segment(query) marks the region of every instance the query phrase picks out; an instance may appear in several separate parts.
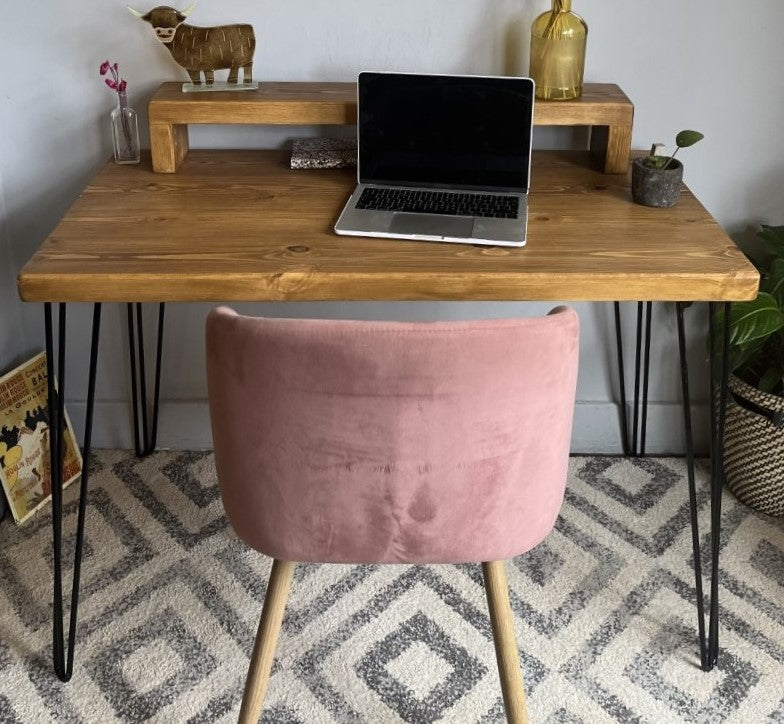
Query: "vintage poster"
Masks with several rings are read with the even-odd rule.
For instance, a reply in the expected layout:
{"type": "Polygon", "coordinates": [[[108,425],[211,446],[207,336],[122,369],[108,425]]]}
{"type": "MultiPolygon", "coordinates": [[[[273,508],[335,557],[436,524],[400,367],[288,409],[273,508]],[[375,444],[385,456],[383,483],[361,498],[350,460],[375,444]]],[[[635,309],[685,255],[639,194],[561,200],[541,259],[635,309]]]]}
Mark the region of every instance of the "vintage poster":
{"type": "MultiPolygon", "coordinates": [[[[46,358],[45,353],[42,353],[0,378],[0,481],[17,524],[23,523],[49,500],[51,491],[46,358]]],[[[70,420],[66,412],[64,483],[65,487],[78,477],[82,468],[82,458],[74,436],[70,420]]]]}

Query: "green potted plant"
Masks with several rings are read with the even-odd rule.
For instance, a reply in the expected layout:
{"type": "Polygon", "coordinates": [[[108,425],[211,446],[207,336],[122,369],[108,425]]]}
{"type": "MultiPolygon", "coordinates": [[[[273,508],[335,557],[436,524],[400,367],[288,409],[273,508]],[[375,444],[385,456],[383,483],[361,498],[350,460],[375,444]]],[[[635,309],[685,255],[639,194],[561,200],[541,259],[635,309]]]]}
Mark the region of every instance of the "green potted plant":
{"type": "Polygon", "coordinates": [[[763,245],[763,253],[748,253],[761,275],[760,291],[755,301],[732,303],[730,316],[729,363],[731,372],[725,425],[724,448],[725,472],[728,486],[739,499],[754,509],[776,516],[784,516],[784,226],[763,226],[757,236],[763,245]]]}
{"type": "Polygon", "coordinates": [[[632,198],[638,204],[654,207],[670,207],[676,203],[679,195],[683,176],[683,164],[674,158],[681,148],[690,147],[704,138],[703,134],[697,131],[689,130],[684,130],[676,135],[676,149],[672,156],[656,155],[657,143],[652,148],[651,153],[647,156],[635,159],[632,168],[632,198]]]}

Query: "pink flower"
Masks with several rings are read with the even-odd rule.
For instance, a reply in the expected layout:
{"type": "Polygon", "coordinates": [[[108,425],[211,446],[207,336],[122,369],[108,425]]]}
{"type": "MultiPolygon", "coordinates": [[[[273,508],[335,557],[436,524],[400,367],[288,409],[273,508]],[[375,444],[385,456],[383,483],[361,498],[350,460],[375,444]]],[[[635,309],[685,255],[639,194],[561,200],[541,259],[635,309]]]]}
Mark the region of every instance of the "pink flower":
{"type": "Polygon", "coordinates": [[[127,86],[127,82],[123,79],[121,79],[119,72],[119,64],[116,62],[113,63],[106,59],[100,66],[99,71],[101,76],[107,75],[109,76],[103,79],[107,86],[118,93],[125,93],[127,86]]]}

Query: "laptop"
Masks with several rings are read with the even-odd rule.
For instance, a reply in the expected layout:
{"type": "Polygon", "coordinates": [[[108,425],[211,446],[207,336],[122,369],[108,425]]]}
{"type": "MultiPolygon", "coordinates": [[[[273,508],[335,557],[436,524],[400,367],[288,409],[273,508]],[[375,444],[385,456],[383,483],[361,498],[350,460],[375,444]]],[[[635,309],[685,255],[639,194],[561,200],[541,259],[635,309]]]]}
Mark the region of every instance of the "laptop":
{"type": "Polygon", "coordinates": [[[334,226],[337,234],[522,247],[526,241],[534,97],[534,83],[530,78],[466,76],[365,72],[358,77],[358,185],[334,226]]]}

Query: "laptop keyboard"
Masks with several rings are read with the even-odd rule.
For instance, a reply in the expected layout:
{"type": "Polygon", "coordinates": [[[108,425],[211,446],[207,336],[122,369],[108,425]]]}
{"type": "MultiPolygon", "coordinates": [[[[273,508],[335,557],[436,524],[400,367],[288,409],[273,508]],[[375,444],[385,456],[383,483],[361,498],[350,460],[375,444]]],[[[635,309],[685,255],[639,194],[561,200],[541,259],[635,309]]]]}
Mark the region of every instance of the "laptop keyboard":
{"type": "Polygon", "coordinates": [[[372,187],[364,189],[356,205],[358,209],[467,216],[503,218],[518,218],[519,198],[515,196],[417,190],[372,187]]]}

